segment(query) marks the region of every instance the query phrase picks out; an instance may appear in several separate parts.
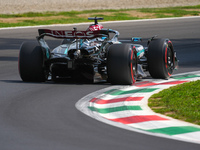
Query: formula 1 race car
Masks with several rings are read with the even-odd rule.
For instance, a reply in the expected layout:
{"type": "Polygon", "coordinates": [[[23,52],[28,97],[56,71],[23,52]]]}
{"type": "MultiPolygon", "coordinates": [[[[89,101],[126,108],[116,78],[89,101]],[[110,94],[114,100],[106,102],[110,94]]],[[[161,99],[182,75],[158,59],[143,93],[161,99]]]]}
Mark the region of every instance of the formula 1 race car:
{"type": "Polygon", "coordinates": [[[155,36],[148,40],[147,48],[140,44],[136,44],[136,42],[141,40],[141,38],[135,37],[132,38],[132,43],[122,43],[118,40],[119,32],[111,29],[104,29],[102,25],[98,24],[98,20],[103,20],[103,18],[87,18],[90,20],[94,20],[94,24],[90,25],[86,31],[79,31],[75,28],[72,30],[60,30],[38,29],[39,35],[37,38],[37,42],[24,42],[21,46],[19,56],[19,72],[22,80],[26,82],[46,82],[50,76],[53,82],[63,78],[68,78],[76,80],[85,79],[91,82],[94,82],[99,79],[108,81],[112,84],[129,85],[134,84],[137,78],[146,77],[145,71],[149,71],[149,74],[154,78],[166,79],[170,77],[173,71],[178,65],[176,55],[172,43],[169,39],[165,38],[158,39],[155,36]],[[45,36],[62,39],[62,44],[52,50],[51,50],[44,39],[45,36]]]}

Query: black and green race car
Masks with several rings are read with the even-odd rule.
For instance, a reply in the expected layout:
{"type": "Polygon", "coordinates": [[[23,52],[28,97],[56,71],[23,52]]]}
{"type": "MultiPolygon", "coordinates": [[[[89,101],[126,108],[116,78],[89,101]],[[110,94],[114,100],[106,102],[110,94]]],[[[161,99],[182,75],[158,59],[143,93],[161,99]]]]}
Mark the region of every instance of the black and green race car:
{"type": "Polygon", "coordinates": [[[90,82],[94,82],[98,80],[104,80],[112,84],[127,85],[133,85],[137,79],[146,77],[145,71],[148,71],[151,77],[155,78],[166,79],[172,75],[174,69],[176,69],[178,65],[176,55],[171,41],[166,38],[158,38],[154,37],[149,39],[146,47],[137,43],[142,39],[137,37],[131,37],[132,43],[123,43],[118,40],[119,32],[111,29],[106,29],[100,24],[98,24],[98,20],[103,20],[103,18],[89,18],[90,20],[94,20],[94,24],[92,24],[84,31],[80,31],[75,28],[72,30],[60,30],[38,29],[39,35],[36,42],[25,42],[20,46],[19,61],[19,72],[22,80],[26,82],[44,82],[50,79],[56,82],[61,79],[68,78],[79,81],[79,80],[84,79],[90,82]],[[49,47],[44,38],[46,36],[62,39],[62,43],[52,50],[49,47]]]}

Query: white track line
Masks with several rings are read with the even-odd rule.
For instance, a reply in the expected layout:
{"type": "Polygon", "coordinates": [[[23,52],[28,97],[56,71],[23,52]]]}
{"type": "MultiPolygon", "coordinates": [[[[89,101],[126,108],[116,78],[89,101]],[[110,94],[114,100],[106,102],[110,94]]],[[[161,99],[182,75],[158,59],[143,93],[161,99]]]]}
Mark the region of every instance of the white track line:
{"type": "MultiPolygon", "coordinates": [[[[187,19],[193,19],[200,18],[200,16],[190,16],[188,17],[180,17],[168,18],[164,18],[148,19],[135,20],[131,20],[115,21],[111,21],[101,22],[101,24],[106,24],[119,23],[140,22],[158,21],[167,20],[172,20],[187,19]]],[[[0,30],[4,30],[19,29],[37,28],[50,27],[59,27],[66,26],[81,25],[88,25],[92,23],[90,22],[86,22],[88,23],[83,23],[67,24],[57,24],[47,25],[31,26],[26,26],[16,27],[0,28],[0,30]]]]}

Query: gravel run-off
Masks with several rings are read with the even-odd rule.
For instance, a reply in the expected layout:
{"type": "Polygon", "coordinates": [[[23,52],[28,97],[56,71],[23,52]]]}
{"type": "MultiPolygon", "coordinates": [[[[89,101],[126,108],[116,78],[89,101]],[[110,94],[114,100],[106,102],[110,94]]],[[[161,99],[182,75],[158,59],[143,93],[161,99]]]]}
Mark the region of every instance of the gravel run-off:
{"type": "Polygon", "coordinates": [[[16,14],[28,12],[34,12],[59,11],[63,11],[80,10],[101,9],[118,9],[139,8],[152,8],[165,7],[186,6],[198,5],[200,4],[200,0],[148,0],[100,0],[102,1],[96,0],[73,0],[75,1],[69,0],[33,0],[35,1],[29,0],[9,0],[3,1],[5,0],[0,0],[0,14],[16,14]]]}

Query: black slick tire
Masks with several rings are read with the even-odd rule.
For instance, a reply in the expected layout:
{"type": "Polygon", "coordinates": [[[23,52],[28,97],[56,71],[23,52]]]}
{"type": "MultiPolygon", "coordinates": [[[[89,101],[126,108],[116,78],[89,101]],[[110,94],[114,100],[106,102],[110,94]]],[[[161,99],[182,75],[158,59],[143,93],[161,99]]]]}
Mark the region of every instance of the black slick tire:
{"type": "Polygon", "coordinates": [[[137,75],[137,56],[135,47],[134,47],[130,44],[113,44],[108,48],[107,59],[107,65],[108,81],[112,84],[127,85],[131,85],[135,83],[137,75]]]}
{"type": "Polygon", "coordinates": [[[150,42],[148,49],[147,59],[148,67],[149,72],[152,78],[167,79],[170,77],[173,72],[174,68],[174,62],[175,60],[173,47],[172,42],[168,39],[163,38],[161,39],[155,39],[150,42]]]}
{"type": "Polygon", "coordinates": [[[18,63],[18,67],[20,76],[23,81],[28,82],[44,82],[46,79],[46,77],[43,65],[44,61],[43,63],[44,58],[43,57],[43,53],[41,48],[38,44],[37,42],[25,42],[21,45],[20,49],[18,63]]]}

